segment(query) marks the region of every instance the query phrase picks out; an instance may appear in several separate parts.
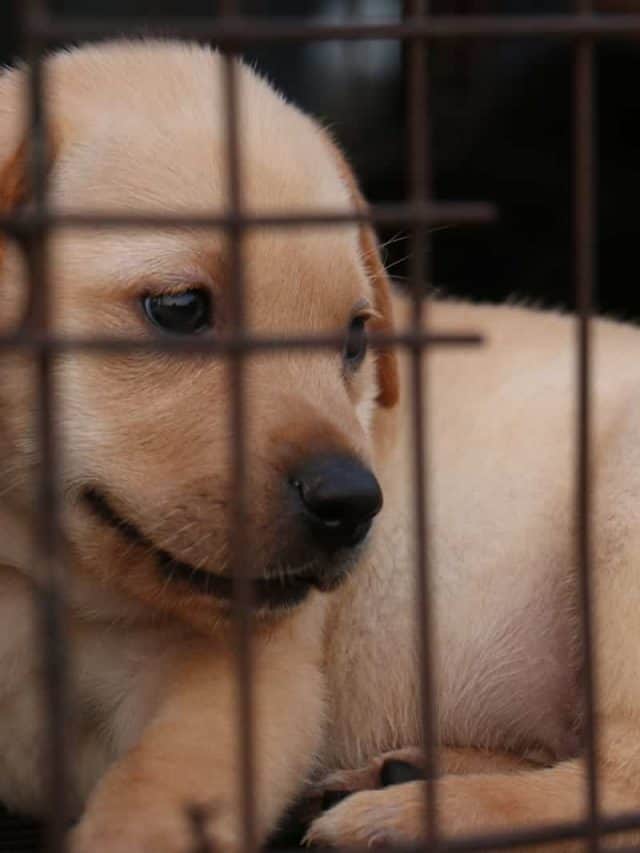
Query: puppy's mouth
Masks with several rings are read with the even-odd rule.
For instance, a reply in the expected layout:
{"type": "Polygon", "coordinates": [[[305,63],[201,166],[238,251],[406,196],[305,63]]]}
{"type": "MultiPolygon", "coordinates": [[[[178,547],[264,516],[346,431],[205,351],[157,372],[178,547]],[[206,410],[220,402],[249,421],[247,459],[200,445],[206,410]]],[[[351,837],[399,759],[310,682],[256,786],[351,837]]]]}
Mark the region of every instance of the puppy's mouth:
{"type": "MultiPolygon", "coordinates": [[[[233,578],[215,574],[196,567],[187,562],[178,559],[166,550],[158,547],[132,522],[119,515],[102,492],[91,486],[83,490],[83,499],[94,515],[114,530],[129,543],[139,546],[154,557],[160,576],[165,580],[186,586],[199,594],[230,602],[233,597],[233,578]]],[[[272,577],[257,578],[251,581],[252,603],[257,608],[275,609],[292,607],[302,602],[314,587],[326,592],[337,586],[342,578],[340,574],[330,579],[312,565],[297,572],[282,572],[272,577]]]]}

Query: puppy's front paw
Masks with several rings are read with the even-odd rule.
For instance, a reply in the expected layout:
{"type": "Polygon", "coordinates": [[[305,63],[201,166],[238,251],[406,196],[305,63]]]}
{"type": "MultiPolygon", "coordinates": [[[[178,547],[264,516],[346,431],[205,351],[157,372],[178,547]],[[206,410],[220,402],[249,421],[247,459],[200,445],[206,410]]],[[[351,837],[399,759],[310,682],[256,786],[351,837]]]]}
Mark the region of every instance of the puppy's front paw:
{"type": "Polygon", "coordinates": [[[424,787],[419,781],[370,791],[363,791],[353,794],[315,820],[312,824],[305,838],[305,843],[311,845],[337,847],[349,845],[358,846],[385,846],[410,843],[420,839],[424,833],[424,787]]]}
{"type": "Polygon", "coordinates": [[[416,780],[423,778],[424,752],[417,748],[409,747],[384,753],[371,759],[367,765],[359,768],[336,771],[320,779],[310,790],[309,795],[315,797],[336,792],[350,792],[373,789],[416,780]]]}

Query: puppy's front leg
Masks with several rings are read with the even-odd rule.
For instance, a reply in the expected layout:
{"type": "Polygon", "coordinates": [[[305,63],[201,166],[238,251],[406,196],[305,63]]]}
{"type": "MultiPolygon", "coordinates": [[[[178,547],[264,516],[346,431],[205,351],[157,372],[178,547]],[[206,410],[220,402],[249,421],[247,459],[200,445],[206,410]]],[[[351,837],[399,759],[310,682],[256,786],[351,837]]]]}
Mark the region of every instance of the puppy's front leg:
{"type": "MultiPolygon", "coordinates": [[[[446,838],[527,829],[548,824],[580,821],[586,814],[586,780],[583,760],[572,760],[542,770],[446,777],[437,782],[437,801],[440,831],[446,838]]],[[[341,846],[345,845],[370,846],[415,843],[424,837],[425,783],[412,782],[376,790],[355,793],[314,821],[306,840],[319,845],[341,846]]],[[[604,767],[601,777],[602,812],[609,816],[636,809],[640,801],[637,791],[604,767]]],[[[581,841],[565,840],[555,844],[553,850],[571,851],[582,849],[581,841]]],[[[626,835],[627,844],[638,843],[637,833],[626,835]]],[[[548,842],[528,849],[545,850],[548,842]]]]}
{"type": "MultiPolygon", "coordinates": [[[[193,853],[194,838],[188,815],[188,808],[197,806],[206,817],[204,830],[214,850],[235,852],[242,844],[242,789],[238,693],[232,649],[198,641],[186,647],[166,684],[166,691],[137,746],[112,767],[91,796],[84,816],[72,837],[72,853],[193,853]]],[[[271,630],[267,638],[257,637],[254,664],[255,736],[255,804],[258,841],[264,839],[303,782],[320,735],[323,687],[318,658],[320,644],[309,621],[292,618],[287,624],[271,630]]]]}

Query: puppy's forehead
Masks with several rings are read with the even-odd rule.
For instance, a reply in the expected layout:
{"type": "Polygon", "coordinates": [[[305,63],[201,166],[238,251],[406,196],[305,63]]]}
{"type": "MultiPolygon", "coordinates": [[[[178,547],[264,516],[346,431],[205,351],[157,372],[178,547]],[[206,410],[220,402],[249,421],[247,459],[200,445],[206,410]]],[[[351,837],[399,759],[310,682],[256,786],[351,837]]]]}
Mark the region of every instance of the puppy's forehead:
{"type": "MultiPolygon", "coordinates": [[[[49,73],[55,112],[62,130],[61,180],[56,181],[58,202],[64,206],[135,204],[143,209],[222,210],[227,202],[229,166],[227,144],[223,59],[215,52],[195,46],[162,42],[136,43],[120,42],[55,58],[49,73]]],[[[345,210],[353,206],[326,136],[313,121],[290,104],[245,65],[237,65],[238,132],[245,207],[255,211],[345,210]]]]}
{"type": "MultiPolygon", "coordinates": [[[[59,161],[52,177],[52,199],[61,209],[92,210],[100,209],[184,214],[189,212],[220,214],[229,209],[228,153],[219,128],[206,124],[157,128],[137,117],[112,128],[87,132],[59,161]]],[[[314,140],[315,151],[311,155],[303,140],[296,144],[289,140],[286,148],[264,143],[260,145],[255,137],[246,136],[241,147],[240,168],[243,208],[250,213],[266,215],[290,211],[295,214],[333,212],[343,213],[353,210],[353,201],[333,162],[329,147],[314,140]]]]}

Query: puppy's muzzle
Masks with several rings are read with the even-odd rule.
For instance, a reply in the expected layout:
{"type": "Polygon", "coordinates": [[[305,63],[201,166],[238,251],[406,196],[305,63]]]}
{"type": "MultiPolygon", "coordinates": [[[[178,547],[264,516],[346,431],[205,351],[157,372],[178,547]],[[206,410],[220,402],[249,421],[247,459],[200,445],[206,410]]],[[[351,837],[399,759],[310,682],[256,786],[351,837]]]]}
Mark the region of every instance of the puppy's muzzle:
{"type": "Polygon", "coordinates": [[[331,455],[313,458],[307,461],[290,477],[289,481],[297,496],[300,516],[312,540],[320,549],[330,552],[353,548],[361,543],[369,532],[373,519],[381,509],[383,501],[381,489],[375,476],[358,460],[352,457],[331,455]]]}
{"type": "MultiPolygon", "coordinates": [[[[359,460],[349,456],[327,455],[306,459],[288,479],[288,502],[287,524],[291,538],[288,543],[285,533],[278,558],[251,580],[253,602],[257,608],[275,609],[292,606],[303,601],[313,588],[328,592],[338,586],[353,566],[357,547],[365,540],[374,518],[382,506],[382,494],[376,478],[359,460]]],[[[96,517],[113,529],[128,542],[139,547],[154,558],[161,576],[190,590],[229,602],[233,595],[233,582],[230,576],[209,571],[184,562],[154,543],[135,523],[119,514],[105,492],[95,487],[86,487],[83,492],[84,503],[96,517]]]]}

